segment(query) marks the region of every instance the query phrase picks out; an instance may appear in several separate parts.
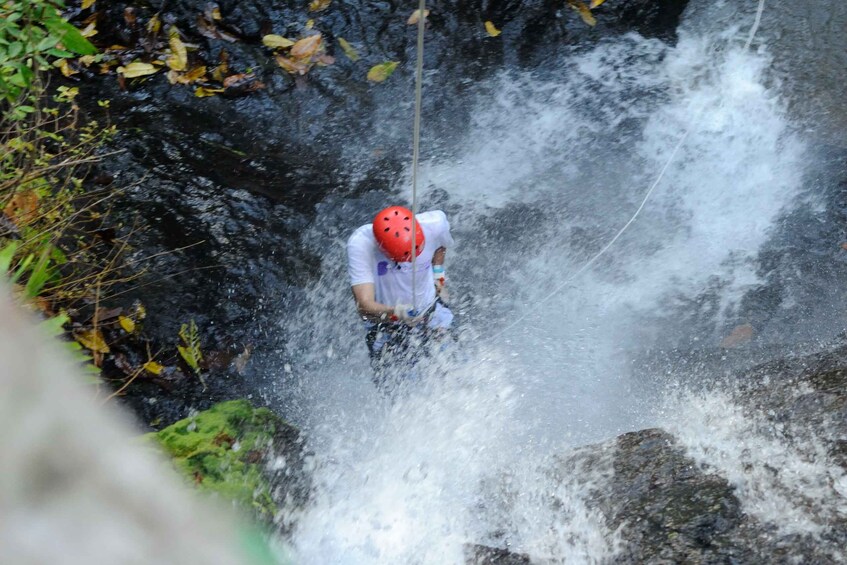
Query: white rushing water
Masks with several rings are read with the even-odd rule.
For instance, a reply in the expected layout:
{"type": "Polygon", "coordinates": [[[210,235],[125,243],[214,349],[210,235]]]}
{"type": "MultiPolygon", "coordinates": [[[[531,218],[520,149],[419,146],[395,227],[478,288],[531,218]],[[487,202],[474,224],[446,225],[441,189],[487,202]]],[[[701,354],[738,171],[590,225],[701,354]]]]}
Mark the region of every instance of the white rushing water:
{"type": "MultiPolygon", "coordinates": [[[[325,276],[309,293],[302,327],[292,319],[291,356],[300,362],[285,369],[282,386],[298,390],[290,405],[308,431],[317,460],[315,500],[302,517],[293,541],[300,563],[461,563],[468,543],[505,544],[540,559],[570,563],[595,562],[615,554],[617,540],[600,515],[584,504],[591,485],[602,488],[606,469],[584,469],[579,483],[551,475],[552,455],[629,430],[667,423],[700,460],[709,458],[697,439],[703,424],[671,421],[653,407],[667,406],[661,391],[636,379],[629,369],[635,353],[668,344],[663,326],[680,311],[706,309],[713,329],[693,338],[714,344],[721,340],[714,328],[734,310],[743,294],[758,283],[754,258],[778,219],[800,194],[805,149],[785,114],[778,89],[768,75],[768,51],[744,51],[747,28],[683,34],[675,47],[633,35],[610,40],[563,60],[558,71],[545,76],[511,73],[492,78],[492,93],[480,97],[466,140],[452,154],[428,161],[421,174],[432,196],[444,190],[457,244],[448,254],[448,272],[461,319],[463,361],[442,364],[393,404],[373,390],[362,330],[357,326],[344,268],[344,233],[323,257],[325,276]],[[637,221],[590,271],[562,285],[629,220],[684,135],[685,140],[637,221]],[[718,298],[708,303],[695,300],[706,292],[718,298]]],[[[321,212],[348,221],[352,230],[386,202],[326,202],[321,212]]],[[[739,438],[749,431],[750,421],[726,417],[723,435],[713,437],[723,450],[743,452],[739,438]]],[[[787,502],[742,490],[756,513],[775,512],[765,504],[787,502]]],[[[743,480],[730,466],[724,470],[731,481],[743,480]]],[[[724,398],[706,399],[731,411],[724,398]]],[[[317,225],[312,240],[327,241],[317,225]]]]}

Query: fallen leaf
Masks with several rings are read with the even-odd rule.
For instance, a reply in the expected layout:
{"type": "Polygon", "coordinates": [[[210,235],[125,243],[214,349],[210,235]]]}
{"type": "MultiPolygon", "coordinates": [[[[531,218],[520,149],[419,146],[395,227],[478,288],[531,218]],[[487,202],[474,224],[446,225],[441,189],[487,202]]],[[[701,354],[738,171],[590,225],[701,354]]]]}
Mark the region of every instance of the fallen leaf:
{"type": "Polygon", "coordinates": [[[3,211],[6,216],[17,225],[26,224],[35,217],[35,213],[38,207],[39,199],[37,193],[33,190],[21,192],[15,193],[6,205],[3,211]]]}
{"type": "Polygon", "coordinates": [[[197,19],[197,30],[205,37],[213,39],[222,39],[229,42],[237,42],[238,38],[231,34],[219,29],[215,26],[214,22],[207,19],[201,14],[197,19]]]}
{"type": "Polygon", "coordinates": [[[134,78],[154,74],[159,70],[153,65],[148,63],[138,62],[132,62],[125,66],[121,66],[117,68],[117,72],[122,76],[126,78],[134,78]]]}
{"type": "Polygon", "coordinates": [[[381,83],[391,76],[398,65],[398,62],[383,62],[385,63],[378,64],[372,67],[367,74],[367,79],[373,82],[381,83]]]}
{"type": "Polygon", "coordinates": [[[331,56],[324,53],[320,53],[313,58],[316,63],[320,66],[324,66],[331,65],[335,63],[335,58],[331,56]]]}
{"type": "Polygon", "coordinates": [[[287,58],[278,54],[275,58],[279,66],[288,72],[294,74],[304,74],[309,70],[307,65],[287,58]]]}
{"type": "Polygon", "coordinates": [[[213,20],[218,21],[222,19],[222,16],[219,7],[215,6],[212,10],[211,14],[213,20]]]}
{"type": "Polygon", "coordinates": [[[147,24],[147,31],[152,34],[156,34],[160,31],[161,27],[161,21],[157,13],[150,18],[147,24]]]}
{"type": "Polygon", "coordinates": [[[118,318],[119,324],[123,330],[130,334],[134,333],[136,327],[135,323],[131,318],[124,316],[119,316],[118,318]]]}
{"type": "Polygon", "coordinates": [[[200,98],[214,96],[219,93],[224,92],[225,89],[221,88],[209,88],[201,86],[195,90],[195,96],[200,98]]]}
{"type": "Polygon", "coordinates": [[[315,23],[313,19],[308,19],[305,25],[305,29],[307,30],[311,30],[314,26],[315,23]]]}
{"type": "Polygon", "coordinates": [[[169,43],[171,50],[171,55],[168,57],[167,62],[168,66],[173,70],[178,71],[184,71],[187,67],[187,50],[185,45],[180,38],[178,30],[175,26],[170,28],[169,35],[169,43]]]}
{"type": "Polygon", "coordinates": [[[719,347],[726,348],[735,348],[748,342],[754,337],[754,329],[752,325],[748,324],[743,324],[734,328],[731,333],[722,340],[719,347]]]}
{"type": "Polygon", "coordinates": [[[321,45],[322,41],[322,37],[321,34],[315,34],[302,39],[296,42],[291,48],[288,55],[293,59],[298,61],[307,62],[317,51],[321,45]]]}
{"type": "Polygon", "coordinates": [[[218,82],[222,82],[224,78],[228,73],[229,67],[228,69],[229,53],[225,50],[221,50],[219,57],[219,65],[213,70],[211,75],[213,80],[218,82]]]}
{"type": "Polygon", "coordinates": [[[295,42],[284,37],[279,35],[273,34],[268,34],[263,37],[262,41],[265,46],[271,48],[279,48],[279,49],[291,47],[291,46],[295,45],[295,42]]]}
{"type": "Polygon", "coordinates": [[[137,20],[136,11],[135,13],[135,8],[131,7],[126,7],[124,10],[124,19],[126,24],[130,27],[134,27],[137,20]]]}
{"type": "Polygon", "coordinates": [[[487,34],[492,37],[496,37],[500,35],[501,31],[497,29],[493,22],[489,20],[484,23],[487,34]]]}
{"type": "Polygon", "coordinates": [[[146,371],[155,375],[160,375],[164,369],[162,365],[153,360],[150,360],[143,365],[143,367],[146,371]]]}
{"type": "Polygon", "coordinates": [[[85,10],[92,6],[94,4],[95,0],[82,0],[81,7],[81,9],[85,10]]]}
{"type": "Polygon", "coordinates": [[[67,59],[59,59],[52,64],[59,69],[63,76],[69,77],[80,72],[70,66],[67,59]]]}
{"type": "Polygon", "coordinates": [[[92,37],[98,33],[96,29],[96,23],[92,22],[93,23],[88,24],[84,29],[80,30],[81,35],[86,38],[92,37]]]}
{"type": "Polygon", "coordinates": [[[94,55],[86,55],[78,58],[78,61],[82,64],[87,67],[89,66],[95,62],[97,57],[94,55]]]}
{"type": "Polygon", "coordinates": [[[353,48],[351,44],[343,38],[339,37],[338,42],[346,56],[353,62],[359,61],[360,57],[357,51],[353,48]]]}
{"type": "Polygon", "coordinates": [[[847,242],[843,243],[842,242],[841,247],[842,249],[847,250],[847,242]]]}
{"type": "Polygon", "coordinates": [[[243,73],[227,76],[224,80],[222,85],[226,88],[231,87],[243,81],[253,80],[256,76],[251,73],[247,74],[243,73]]]}
{"type": "Polygon", "coordinates": [[[309,11],[313,12],[317,12],[322,11],[329,7],[332,0],[312,0],[309,5],[309,11]]]}
{"type": "Polygon", "coordinates": [[[251,73],[243,73],[228,76],[224,79],[223,84],[226,90],[226,96],[236,96],[245,95],[258,90],[265,88],[264,84],[256,78],[255,74],[251,73]]]}
{"type": "Polygon", "coordinates": [[[91,351],[98,353],[109,353],[110,349],[106,343],[102,333],[99,329],[91,329],[73,333],[75,340],[91,351]]]}
{"type": "Polygon", "coordinates": [[[605,2],[605,0],[591,0],[590,7],[588,8],[593,9],[599,6],[605,2]]]}
{"type": "Polygon", "coordinates": [[[139,320],[144,320],[146,317],[146,309],[144,305],[140,301],[136,301],[134,304],[135,314],[135,318],[139,320]]]}
{"type": "MultiPolygon", "coordinates": [[[[407,21],[407,25],[414,25],[419,23],[420,17],[420,9],[416,9],[410,16],[407,21]]],[[[430,14],[430,10],[424,10],[424,22],[430,14]]]]}
{"type": "Polygon", "coordinates": [[[596,20],[592,14],[589,7],[581,0],[566,0],[567,3],[575,10],[579,13],[584,22],[588,25],[592,27],[596,25],[596,20]]]}
{"type": "Polygon", "coordinates": [[[169,71],[167,76],[171,84],[191,84],[203,79],[206,75],[207,69],[205,66],[198,66],[185,73],[180,73],[176,71],[169,71]]]}

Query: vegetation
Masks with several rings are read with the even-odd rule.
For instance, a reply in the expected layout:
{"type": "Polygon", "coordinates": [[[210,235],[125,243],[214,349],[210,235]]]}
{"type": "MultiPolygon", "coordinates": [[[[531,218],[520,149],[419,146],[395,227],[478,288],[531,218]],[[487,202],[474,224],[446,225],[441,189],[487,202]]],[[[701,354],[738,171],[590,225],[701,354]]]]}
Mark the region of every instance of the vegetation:
{"type": "Polygon", "coordinates": [[[183,476],[201,489],[229,501],[265,522],[270,522],[278,509],[271,496],[270,487],[263,475],[262,466],[266,454],[272,446],[274,434],[284,423],[267,408],[253,408],[245,399],[216,404],[210,409],[180,421],[160,431],[147,436],[161,445],[183,476]]]}
{"type": "MultiPolygon", "coordinates": [[[[77,67],[107,61],[85,37],[96,33],[92,22],[81,31],[62,18],[62,0],[25,0],[0,2],[0,163],[0,276],[10,283],[21,302],[45,315],[44,329],[48,335],[71,337],[66,346],[74,358],[84,363],[87,370],[98,374],[107,355],[113,355],[117,379],[123,383],[109,398],[121,393],[138,377],[156,378],[165,371],[140,334],[146,313],[141,303],[127,309],[103,307],[104,303],[114,296],[117,285],[127,282],[143,273],[124,260],[134,229],[110,224],[110,202],[119,192],[108,175],[98,172],[97,165],[110,154],[104,152],[105,145],[116,134],[116,128],[85,120],[75,100],[79,90],[63,85],[51,87],[49,71],[59,69],[64,76],[71,76],[77,67]],[[122,356],[115,357],[110,345],[133,338],[147,351],[146,362],[130,363],[122,356]]],[[[191,371],[200,376],[202,358],[198,326],[192,321],[179,333],[178,352],[191,371]]],[[[171,45],[180,46],[179,40],[172,35],[171,45]]],[[[99,103],[108,109],[108,100],[99,103]]]]}

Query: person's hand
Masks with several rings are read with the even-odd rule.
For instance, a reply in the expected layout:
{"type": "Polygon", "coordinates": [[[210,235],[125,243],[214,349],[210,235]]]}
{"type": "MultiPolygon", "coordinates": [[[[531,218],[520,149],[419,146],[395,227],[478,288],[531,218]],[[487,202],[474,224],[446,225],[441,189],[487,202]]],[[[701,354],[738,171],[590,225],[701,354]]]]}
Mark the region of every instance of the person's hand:
{"type": "Polygon", "coordinates": [[[407,325],[412,326],[416,325],[423,320],[423,316],[419,315],[410,304],[397,304],[394,308],[394,313],[391,319],[394,321],[401,322],[407,325]]]}
{"type": "Polygon", "coordinates": [[[444,268],[441,266],[435,266],[433,269],[433,280],[437,294],[441,300],[445,304],[449,302],[449,294],[446,288],[446,274],[444,268]]]}

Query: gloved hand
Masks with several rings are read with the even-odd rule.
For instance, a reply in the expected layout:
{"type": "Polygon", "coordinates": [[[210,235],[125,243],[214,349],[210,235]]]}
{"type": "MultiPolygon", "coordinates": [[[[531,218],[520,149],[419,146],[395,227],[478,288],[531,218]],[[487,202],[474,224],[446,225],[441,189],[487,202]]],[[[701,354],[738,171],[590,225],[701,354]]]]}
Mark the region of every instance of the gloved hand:
{"type": "Polygon", "coordinates": [[[443,303],[447,304],[449,301],[449,294],[446,288],[446,274],[443,265],[435,265],[433,268],[433,279],[437,294],[443,303]]]}
{"type": "Polygon", "coordinates": [[[390,320],[404,323],[410,326],[416,325],[422,321],[424,317],[416,312],[411,304],[397,304],[394,308],[394,313],[390,320]]]}

